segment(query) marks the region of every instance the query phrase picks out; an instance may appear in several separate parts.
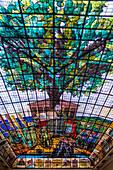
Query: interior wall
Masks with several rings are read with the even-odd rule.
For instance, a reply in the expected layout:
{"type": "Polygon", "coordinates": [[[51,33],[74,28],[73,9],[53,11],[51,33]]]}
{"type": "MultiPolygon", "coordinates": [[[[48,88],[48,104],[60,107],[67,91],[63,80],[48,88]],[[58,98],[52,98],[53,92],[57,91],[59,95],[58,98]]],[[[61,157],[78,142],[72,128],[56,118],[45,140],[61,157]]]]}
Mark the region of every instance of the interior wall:
{"type": "Polygon", "coordinates": [[[101,170],[113,170],[113,162],[111,162],[111,163],[102,168],[98,169],[101,170]]]}
{"type": "Polygon", "coordinates": [[[11,170],[9,166],[8,168],[8,166],[4,159],[0,156],[0,170],[11,170]]]}
{"type": "Polygon", "coordinates": [[[109,157],[107,161],[103,164],[104,165],[97,170],[113,170],[113,155],[109,157]]]}
{"type": "Polygon", "coordinates": [[[0,163],[0,170],[10,170],[10,169],[6,167],[3,163],[0,163]]]}

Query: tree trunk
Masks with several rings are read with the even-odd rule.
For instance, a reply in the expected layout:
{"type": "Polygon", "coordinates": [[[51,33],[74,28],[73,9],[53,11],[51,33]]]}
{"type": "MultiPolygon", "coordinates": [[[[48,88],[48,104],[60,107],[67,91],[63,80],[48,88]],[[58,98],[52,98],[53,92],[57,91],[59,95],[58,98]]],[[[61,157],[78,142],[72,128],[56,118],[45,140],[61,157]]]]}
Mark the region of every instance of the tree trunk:
{"type": "Polygon", "coordinates": [[[51,89],[47,91],[48,95],[49,95],[50,105],[50,110],[56,108],[54,107],[58,104],[60,104],[60,98],[61,94],[60,94],[58,89],[51,89]]]}

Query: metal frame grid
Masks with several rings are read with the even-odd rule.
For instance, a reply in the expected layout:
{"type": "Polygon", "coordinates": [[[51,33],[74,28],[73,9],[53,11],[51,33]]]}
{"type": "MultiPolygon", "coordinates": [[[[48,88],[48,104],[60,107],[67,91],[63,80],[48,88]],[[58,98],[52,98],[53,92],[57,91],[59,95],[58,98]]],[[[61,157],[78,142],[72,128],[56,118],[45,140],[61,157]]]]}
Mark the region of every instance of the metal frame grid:
{"type": "MultiPolygon", "coordinates": [[[[100,139],[96,144],[97,146],[104,135],[105,135],[107,130],[111,127],[111,123],[105,124],[108,119],[112,122],[113,118],[108,116],[112,111],[112,101],[110,105],[110,100],[113,96],[113,75],[109,76],[109,73],[112,69],[113,62],[112,61],[112,49],[111,52],[111,59],[102,61],[106,51],[106,45],[109,41],[112,44],[113,35],[112,37],[112,25],[107,28],[86,28],[85,25],[88,18],[92,17],[99,18],[100,14],[92,15],[94,14],[89,15],[89,9],[91,4],[91,0],[87,1],[87,9],[84,15],[83,14],[63,13],[60,14],[56,12],[55,0],[52,1],[53,6],[52,8],[52,12],[45,13],[35,12],[24,12],[21,1],[17,1],[19,12],[19,14],[13,12],[12,14],[6,11],[4,13],[0,13],[1,16],[16,15],[21,18],[21,25],[12,25],[6,22],[0,25],[0,28],[8,28],[12,30],[12,36],[8,36],[7,34],[1,36],[2,51],[4,51],[5,58],[3,55],[1,74],[0,78],[4,85],[1,85],[0,95],[2,96],[1,99],[0,106],[5,108],[5,112],[9,115],[15,115],[18,119],[18,112],[25,118],[26,126],[28,128],[27,115],[28,117],[30,112],[24,111],[24,104],[29,104],[30,108],[32,103],[36,101],[38,108],[39,106],[39,100],[37,100],[40,96],[40,92],[37,91],[37,85],[38,79],[42,79],[43,86],[44,92],[45,106],[46,104],[47,95],[46,91],[48,92],[52,90],[53,95],[49,101],[53,100],[53,106],[58,103],[55,98],[56,94],[56,80],[58,75],[60,74],[62,81],[61,91],[64,92],[66,88],[70,92],[70,96],[66,94],[70,103],[69,106],[70,109],[71,102],[74,102],[80,106],[84,106],[82,111],[77,110],[76,114],[79,118],[79,121],[83,121],[88,114],[87,124],[90,123],[92,118],[96,117],[91,130],[90,129],[90,133],[92,133],[95,127],[95,125],[99,125],[98,120],[100,117],[104,119],[98,129],[97,133],[99,133],[102,127],[106,128],[103,133],[100,139]],[[49,16],[53,18],[52,22],[52,26],[38,26],[38,24],[35,26],[26,26],[25,17],[30,15],[36,16],[43,15],[43,17],[49,16]],[[73,17],[84,17],[82,27],[74,26],[60,26],[56,25],[56,19],[62,15],[65,18],[70,16],[73,17]],[[74,46],[70,49],[67,46],[67,49],[63,47],[63,43],[71,41],[75,41],[74,33],[71,34],[74,35],[70,38],[65,36],[64,32],[65,32],[67,28],[69,32],[70,31],[76,29],[78,30],[78,39],[75,40],[79,42],[75,52],[74,46]],[[108,33],[105,38],[101,37],[97,37],[99,38],[94,40],[93,35],[87,39],[83,36],[86,30],[92,31],[107,30],[108,33]],[[51,32],[52,38],[48,37],[45,38],[36,34],[36,37],[34,37],[28,33],[28,28],[30,32],[30,28],[36,29],[38,34],[39,29],[45,28],[51,32]],[[47,48],[47,40],[53,43],[48,44],[49,51],[51,51],[51,59],[47,65],[43,58],[48,59],[48,55],[41,56],[47,48]],[[24,91],[23,93],[26,97],[25,101],[20,91],[21,85],[19,86],[17,81],[16,76],[21,76],[25,85],[23,85],[24,91]],[[33,89],[32,87],[33,92],[29,92],[30,88],[26,82],[26,76],[30,76],[31,73],[33,78],[32,84],[34,84],[33,89]],[[86,97],[81,93],[85,92],[85,84],[86,81],[90,80],[91,77],[94,80],[91,82],[89,91],[86,90],[88,94],[86,97]],[[13,67],[15,64],[15,69],[17,69],[16,63],[12,64],[10,61],[11,57],[15,61],[19,63],[20,69],[21,71],[15,74],[13,71],[13,67]],[[96,91],[92,91],[94,82],[102,79],[102,84],[96,91]],[[7,85],[6,80],[6,76],[12,79],[13,85],[16,88],[13,90],[7,85]],[[95,49],[101,53],[100,58],[95,59],[91,58],[92,53],[95,49]],[[80,79],[81,83],[78,89],[75,90],[76,83],[74,80],[77,75],[80,79]],[[51,78],[52,85],[47,86],[48,73],[53,75],[53,79],[51,78]],[[61,56],[64,51],[64,55],[70,50],[74,51],[70,58],[66,56],[61,56]],[[75,68],[73,74],[66,70],[70,65],[71,67],[73,62],[73,67],[75,68]],[[27,68],[25,71],[23,68],[23,62],[26,57],[30,61],[28,62],[26,61],[27,68]],[[78,61],[85,62],[85,65],[79,69],[78,65],[78,61]],[[39,69],[41,73],[43,78],[41,78],[40,74],[36,70],[34,66],[35,62],[35,66],[40,65],[39,69]],[[36,48],[35,41],[36,39],[39,44],[45,43],[46,45],[42,47],[40,45],[36,48]],[[33,52],[37,51],[38,50],[41,57],[33,56],[33,52]],[[77,98],[73,98],[73,91],[80,93],[77,98]],[[88,42],[86,47],[81,48],[83,41],[88,42]],[[92,94],[96,99],[93,104],[90,98],[92,94]],[[11,92],[16,93],[16,99],[12,98],[11,92]],[[20,35],[18,29],[23,29],[24,34],[20,35]],[[92,107],[90,113],[87,113],[87,107],[92,107]],[[57,54],[60,56],[58,65],[56,63],[57,58],[57,54]],[[109,91],[104,92],[106,83],[109,87],[107,87],[109,91]],[[2,70],[7,66],[5,71],[10,70],[7,74],[2,70]],[[95,112],[96,107],[100,109],[97,114],[95,112]],[[57,38],[57,33],[61,34],[61,38],[57,38]],[[92,61],[98,64],[92,64],[92,67],[89,66],[92,61]],[[99,104],[99,100],[103,95],[103,100],[99,104]],[[105,109],[106,114],[101,115],[104,108],[105,109]],[[12,106],[12,112],[8,111],[10,106],[12,106]],[[68,62],[61,64],[59,63],[64,60],[68,62]],[[105,68],[105,74],[100,74],[105,68]],[[88,44],[93,41],[93,46],[88,44]],[[34,46],[31,46],[30,42],[33,42],[34,46]],[[3,65],[6,60],[7,65],[3,66],[3,65]],[[66,77],[70,78],[66,83],[66,77]],[[80,74],[81,69],[85,70],[80,74]],[[28,73],[29,68],[32,70],[28,73]],[[69,85],[72,81],[71,88],[69,85]],[[14,51],[17,56],[15,58],[14,51]],[[6,97],[2,95],[6,93],[6,97]],[[20,112],[18,108],[22,108],[20,112]],[[7,97],[10,99],[6,101],[7,97]],[[87,54],[86,58],[83,57],[87,54]],[[47,68],[51,66],[51,69],[47,68]],[[101,47],[100,52],[99,47],[101,47]],[[104,68],[102,68],[102,63],[104,68]],[[106,110],[107,107],[108,113],[106,110]],[[17,106],[15,105],[20,104],[17,106]],[[85,102],[83,100],[84,98],[85,102]]],[[[105,18],[106,20],[113,16],[112,13],[107,15],[108,10],[104,11],[104,15],[102,12],[101,17],[105,18]]],[[[36,120],[30,116],[30,121],[34,122],[36,120]]],[[[62,92],[62,103],[65,98],[62,92]]],[[[88,130],[86,125],[83,131],[88,130]]],[[[5,119],[5,113],[1,116],[5,119]]],[[[18,122],[20,127],[22,126],[21,122],[18,122]]],[[[81,128],[79,123],[78,129],[82,129],[81,128]]],[[[90,136],[87,135],[87,141],[90,136]]],[[[91,147],[91,143],[87,146],[91,147]]],[[[13,124],[12,120],[9,122],[13,124]]],[[[10,129],[6,129],[9,131],[10,135],[10,129]]],[[[61,104],[61,108],[64,106],[61,104]]],[[[47,117],[47,111],[46,114],[47,117]]]]}

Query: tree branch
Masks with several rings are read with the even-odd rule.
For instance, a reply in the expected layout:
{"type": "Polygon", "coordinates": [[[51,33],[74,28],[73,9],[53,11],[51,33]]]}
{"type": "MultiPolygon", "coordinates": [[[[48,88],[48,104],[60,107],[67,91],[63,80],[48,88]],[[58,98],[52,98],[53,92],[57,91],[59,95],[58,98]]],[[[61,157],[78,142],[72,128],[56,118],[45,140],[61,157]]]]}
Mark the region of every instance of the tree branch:
{"type": "MultiPolygon", "coordinates": [[[[22,60],[18,58],[13,55],[6,49],[6,52],[19,63],[21,64],[19,65],[23,65],[24,63],[29,67],[31,67],[31,63],[30,65],[27,61],[22,61],[22,60]]],[[[38,84],[40,84],[40,81],[37,80],[41,78],[41,74],[43,73],[38,73],[37,75],[37,71],[35,71],[33,67],[32,65],[32,69],[34,76],[34,77],[38,84]]],[[[28,72],[28,70],[27,68],[25,72],[28,72]]]]}
{"type": "Polygon", "coordinates": [[[69,85],[75,78],[80,72],[81,70],[85,68],[87,64],[84,64],[78,71],[76,74],[74,74],[73,78],[69,79],[65,84],[64,88],[67,88],[69,85]]]}
{"type": "Polygon", "coordinates": [[[101,39],[98,41],[93,41],[95,42],[91,45],[83,49],[83,52],[80,56],[79,55],[75,61],[75,58],[78,54],[79,50],[75,51],[71,57],[70,56],[70,61],[62,66],[56,73],[59,72],[67,67],[73,63],[75,63],[77,59],[78,60],[79,60],[86,55],[98,48],[99,48],[98,51],[98,52],[102,51],[103,48],[104,50],[104,46],[106,42],[106,41],[112,39],[113,37],[111,38],[107,39],[109,38],[105,38],[103,39],[105,40],[101,39]]]}
{"type": "Polygon", "coordinates": [[[64,88],[66,89],[69,85],[75,78],[77,76],[78,76],[79,73],[80,75],[79,76],[84,78],[79,80],[84,81],[86,81],[90,79],[92,75],[94,75],[96,72],[96,75],[101,76],[101,75],[100,71],[104,70],[107,71],[108,70],[107,66],[108,68],[109,64],[104,64],[106,65],[102,64],[103,65],[95,64],[91,64],[88,68],[86,72],[85,68],[87,65],[86,63],[85,65],[81,67],[78,71],[78,73],[77,73],[72,77],[74,78],[69,79],[65,84],[64,88]],[[81,69],[82,70],[84,71],[80,74],[81,69]],[[85,73],[86,73],[86,75],[81,75],[85,73]]]}
{"type": "MultiPolygon", "coordinates": [[[[44,67],[47,71],[51,72],[47,67],[47,65],[40,60],[39,59],[35,54],[35,56],[37,59],[37,60],[33,58],[33,56],[32,56],[29,54],[28,54],[25,52],[21,50],[20,50],[16,47],[14,47],[16,46],[10,43],[2,37],[2,38],[5,42],[11,46],[13,46],[17,51],[22,53],[26,55],[26,56],[30,58],[40,65],[41,65],[43,69],[44,67]]],[[[8,48],[10,48],[9,46],[8,48]]]]}

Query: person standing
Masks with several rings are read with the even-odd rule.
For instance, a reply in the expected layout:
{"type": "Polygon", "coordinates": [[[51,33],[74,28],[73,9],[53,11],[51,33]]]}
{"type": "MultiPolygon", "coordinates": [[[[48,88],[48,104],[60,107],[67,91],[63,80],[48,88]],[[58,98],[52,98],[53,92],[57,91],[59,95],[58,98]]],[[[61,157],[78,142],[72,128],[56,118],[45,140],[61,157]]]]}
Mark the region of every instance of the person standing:
{"type": "Polygon", "coordinates": [[[37,137],[36,132],[34,128],[35,127],[30,127],[30,131],[29,132],[31,136],[30,135],[32,144],[33,146],[37,141],[37,137]]]}
{"type": "Polygon", "coordinates": [[[46,126],[43,126],[41,130],[42,141],[41,139],[41,141],[44,147],[49,147],[50,144],[48,136],[48,133],[46,129],[46,126]]]}

